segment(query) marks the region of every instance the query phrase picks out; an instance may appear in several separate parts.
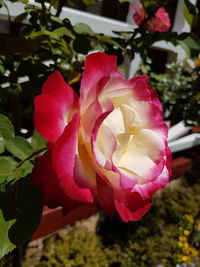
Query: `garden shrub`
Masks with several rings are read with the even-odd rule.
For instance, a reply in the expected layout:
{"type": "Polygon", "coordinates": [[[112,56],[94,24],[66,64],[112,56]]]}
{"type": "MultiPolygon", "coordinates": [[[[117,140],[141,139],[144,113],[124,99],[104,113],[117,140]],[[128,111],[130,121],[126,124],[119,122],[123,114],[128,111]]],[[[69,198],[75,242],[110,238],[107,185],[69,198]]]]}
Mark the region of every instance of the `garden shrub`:
{"type": "MultiPolygon", "coordinates": [[[[106,267],[110,266],[116,256],[117,251],[104,247],[101,241],[101,238],[94,233],[89,231],[85,228],[79,228],[75,227],[70,229],[65,234],[59,233],[51,237],[45,241],[45,246],[42,257],[40,262],[33,266],[40,267],[50,267],[54,266],[59,267],[70,267],[74,266],[79,267],[83,266],[88,267],[86,266],[106,267]]],[[[30,259],[27,259],[24,265],[26,267],[30,267],[31,263],[30,259]]]]}

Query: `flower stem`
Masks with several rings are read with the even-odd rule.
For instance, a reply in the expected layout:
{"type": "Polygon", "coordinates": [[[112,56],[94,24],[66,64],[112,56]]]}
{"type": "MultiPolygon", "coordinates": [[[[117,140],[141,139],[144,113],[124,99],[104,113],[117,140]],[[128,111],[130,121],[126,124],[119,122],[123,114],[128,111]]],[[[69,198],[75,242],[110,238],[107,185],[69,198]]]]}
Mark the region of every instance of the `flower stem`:
{"type": "Polygon", "coordinates": [[[24,163],[32,158],[37,155],[41,153],[42,152],[43,152],[47,150],[47,147],[42,147],[44,148],[41,148],[37,150],[33,151],[34,152],[27,157],[21,161],[16,165],[16,169],[20,168],[24,163]]]}

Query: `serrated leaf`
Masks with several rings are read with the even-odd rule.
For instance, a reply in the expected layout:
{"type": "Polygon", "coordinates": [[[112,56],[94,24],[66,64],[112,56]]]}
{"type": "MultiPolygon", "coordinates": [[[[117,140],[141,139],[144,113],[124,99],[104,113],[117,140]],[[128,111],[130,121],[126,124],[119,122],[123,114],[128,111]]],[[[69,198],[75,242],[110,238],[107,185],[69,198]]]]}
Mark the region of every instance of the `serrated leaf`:
{"type": "Polygon", "coordinates": [[[15,222],[16,221],[15,219],[6,221],[4,218],[2,211],[0,210],[0,243],[0,259],[8,253],[12,251],[16,246],[9,240],[9,235],[8,237],[9,230],[15,222]]]}
{"type": "Polygon", "coordinates": [[[34,166],[30,161],[25,161],[19,169],[18,175],[20,176],[18,177],[25,177],[32,172],[32,170],[34,166]]]}
{"type": "Polygon", "coordinates": [[[17,163],[13,158],[9,157],[0,157],[0,183],[3,183],[4,181],[8,181],[16,177],[16,174],[15,167],[17,163]]]}
{"type": "Polygon", "coordinates": [[[41,148],[46,147],[47,141],[35,130],[34,130],[31,140],[31,145],[34,150],[40,149],[41,148]]]}
{"type": "Polygon", "coordinates": [[[10,138],[6,143],[6,149],[11,153],[18,158],[18,159],[23,160],[32,154],[33,150],[29,142],[24,138],[20,136],[15,136],[17,137],[10,138]]]}
{"type": "Polygon", "coordinates": [[[10,120],[4,115],[0,113],[0,132],[3,137],[3,138],[8,139],[14,136],[14,128],[10,120]]]}
{"type": "Polygon", "coordinates": [[[87,34],[93,36],[94,34],[92,30],[87,24],[82,23],[78,23],[76,24],[75,24],[73,28],[76,33],[81,34],[87,34]]]}

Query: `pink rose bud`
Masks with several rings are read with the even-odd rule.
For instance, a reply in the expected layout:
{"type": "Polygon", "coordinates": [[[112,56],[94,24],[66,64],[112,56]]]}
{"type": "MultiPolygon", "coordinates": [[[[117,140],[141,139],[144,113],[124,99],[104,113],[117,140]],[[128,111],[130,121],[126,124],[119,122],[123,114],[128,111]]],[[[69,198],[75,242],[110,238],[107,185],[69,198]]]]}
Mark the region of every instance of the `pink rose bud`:
{"type": "Polygon", "coordinates": [[[134,22],[135,20],[136,24],[140,25],[144,19],[145,17],[145,10],[141,3],[139,2],[141,1],[137,1],[133,4],[131,4],[131,8],[133,13],[134,22]]]}
{"type": "Polygon", "coordinates": [[[150,209],[152,196],[166,185],[171,174],[170,165],[171,154],[168,146],[167,139],[168,129],[162,117],[162,107],[154,90],[149,87],[147,76],[137,76],[127,81],[117,69],[116,56],[111,56],[104,53],[93,53],[86,57],[80,90],[80,97],[78,97],[71,87],[66,83],[59,72],[53,73],[44,84],[41,95],[36,97],[35,102],[34,120],[36,129],[49,143],[49,149],[44,155],[37,159],[32,176],[33,183],[41,189],[44,204],[52,208],[62,205],[65,213],[86,202],[89,203],[94,202],[99,203],[100,207],[111,216],[118,213],[123,221],[137,221],[150,209]]]}
{"type": "Polygon", "coordinates": [[[159,8],[155,14],[155,15],[148,23],[148,29],[154,32],[156,31],[161,32],[165,32],[169,31],[169,30],[171,26],[171,22],[168,14],[165,10],[164,8],[159,8]]]}
{"type": "MultiPolygon", "coordinates": [[[[160,32],[166,32],[170,29],[171,25],[171,22],[168,14],[164,8],[162,7],[163,8],[159,8],[155,14],[154,17],[147,21],[146,25],[145,23],[145,28],[153,32],[159,31],[160,32]]],[[[140,25],[146,17],[147,18],[148,18],[148,14],[145,13],[145,10],[140,1],[136,1],[135,3],[131,5],[131,8],[133,13],[133,17],[136,23],[136,24],[140,25]]]]}

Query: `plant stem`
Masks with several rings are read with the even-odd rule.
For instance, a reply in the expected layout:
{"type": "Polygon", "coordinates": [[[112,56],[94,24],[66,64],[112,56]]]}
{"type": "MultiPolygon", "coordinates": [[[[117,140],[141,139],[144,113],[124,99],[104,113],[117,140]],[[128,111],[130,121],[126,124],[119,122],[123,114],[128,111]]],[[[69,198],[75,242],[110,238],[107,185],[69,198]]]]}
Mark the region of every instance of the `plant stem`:
{"type": "Polygon", "coordinates": [[[60,0],[59,3],[59,5],[55,16],[58,17],[59,17],[60,14],[62,10],[62,8],[64,4],[64,0],[60,0]]]}
{"type": "Polygon", "coordinates": [[[41,153],[42,152],[43,152],[47,150],[47,147],[42,147],[44,148],[41,148],[37,150],[33,151],[33,153],[21,161],[16,165],[16,169],[20,168],[27,160],[29,160],[35,156],[41,153]]]}
{"type": "Polygon", "coordinates": [[[47,24],[46,14],[46,10],[45,1],[43,0],[41,1],[42,13],[42,14],[45,24],[47,24]]]}

